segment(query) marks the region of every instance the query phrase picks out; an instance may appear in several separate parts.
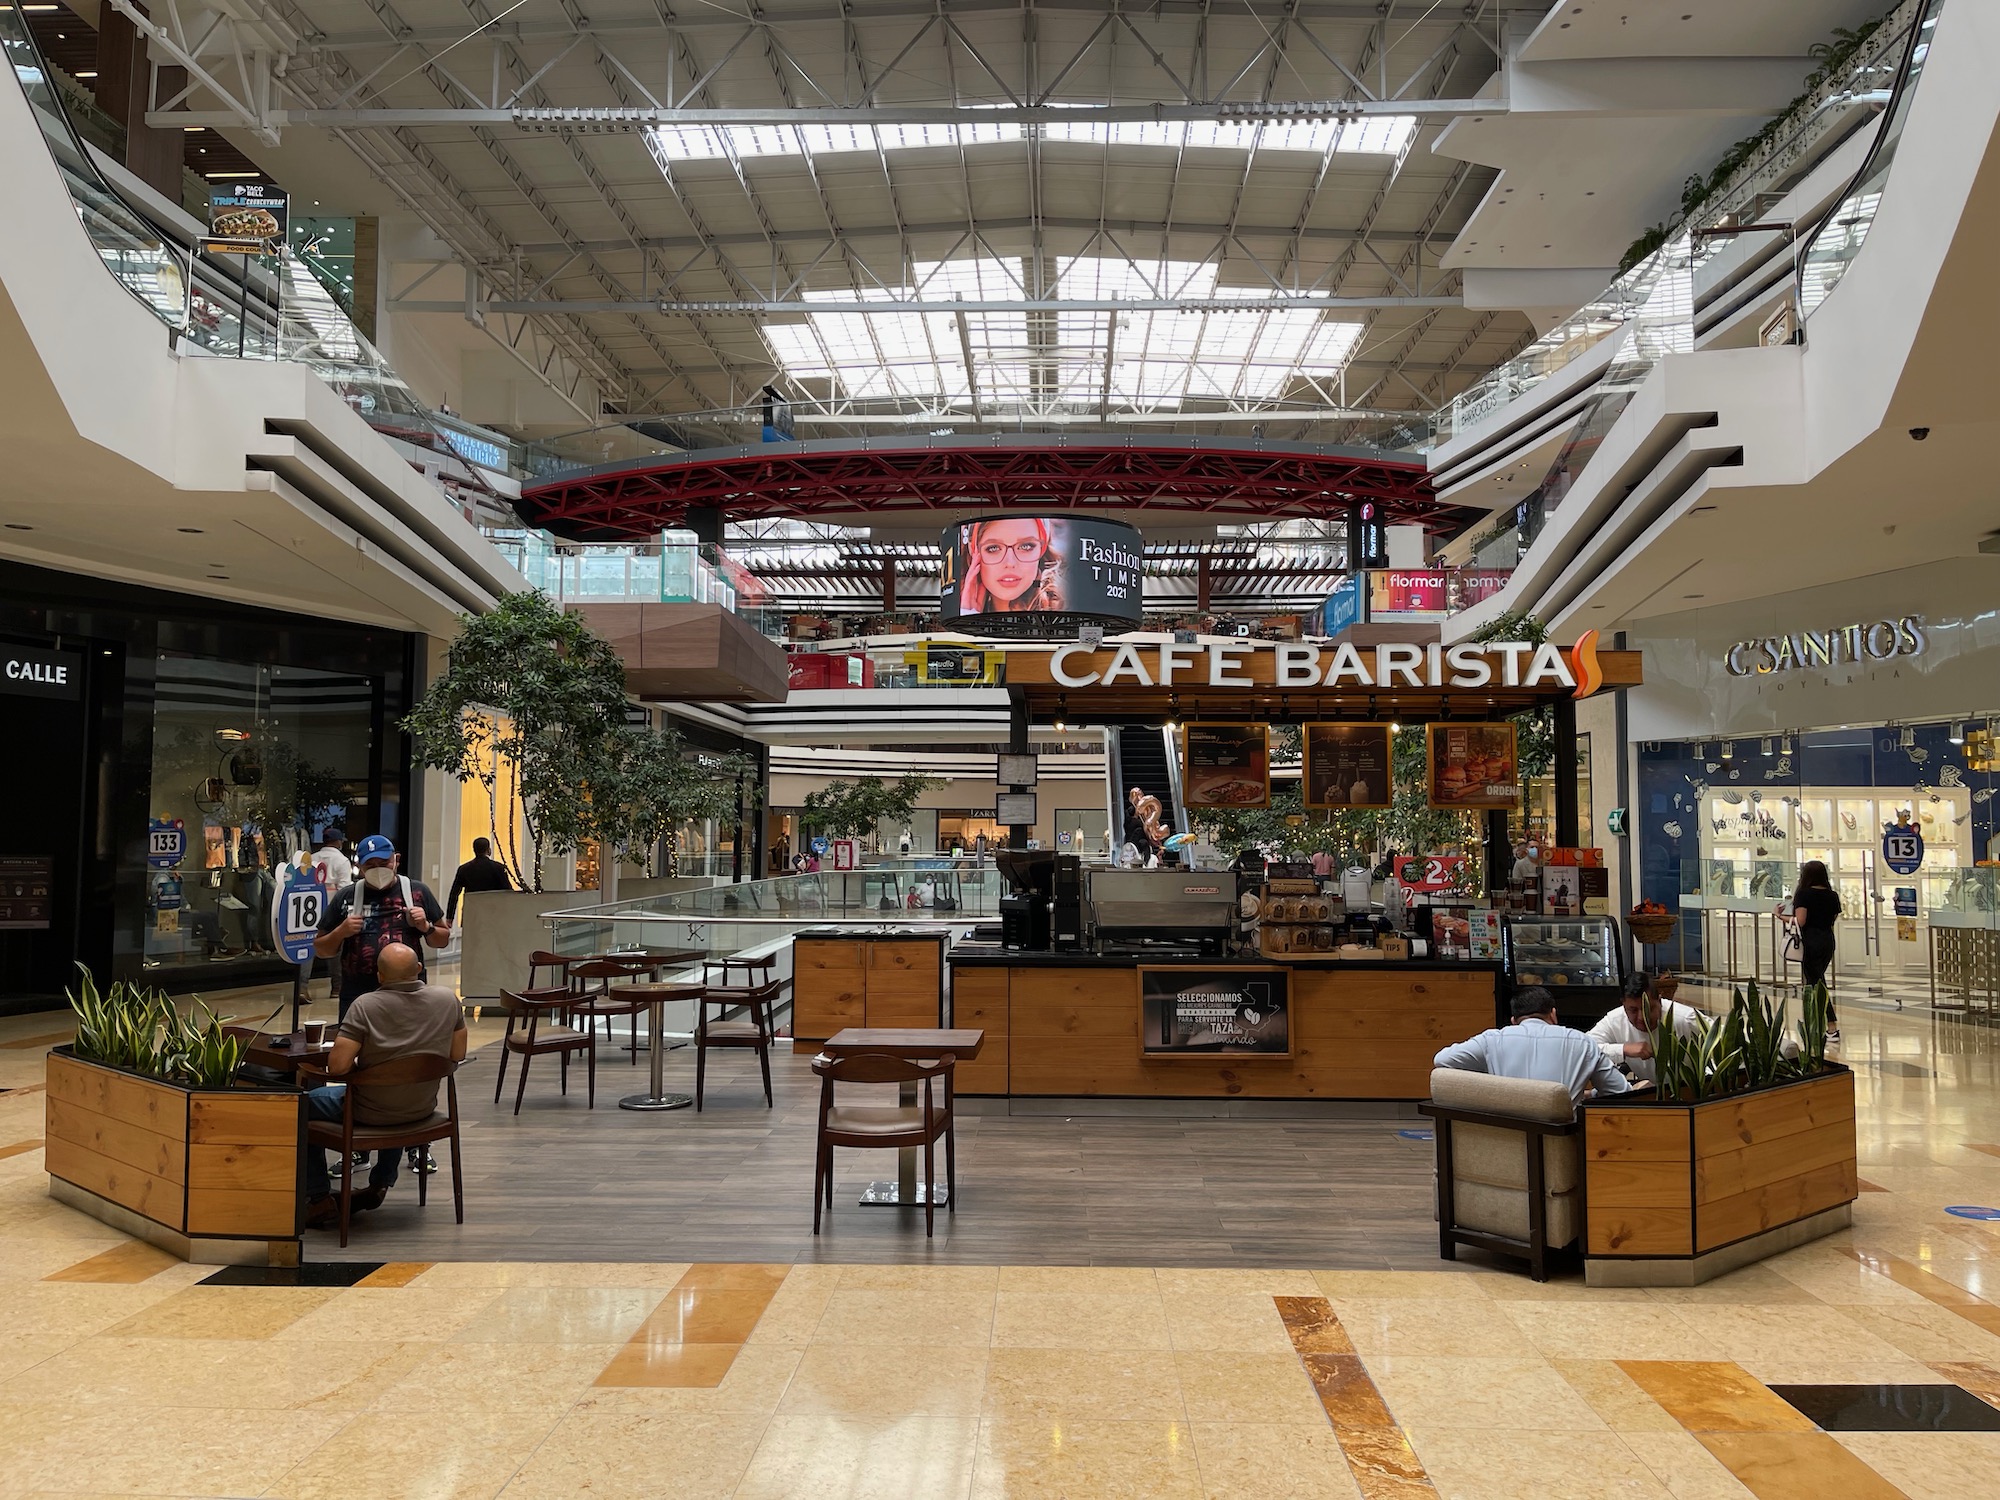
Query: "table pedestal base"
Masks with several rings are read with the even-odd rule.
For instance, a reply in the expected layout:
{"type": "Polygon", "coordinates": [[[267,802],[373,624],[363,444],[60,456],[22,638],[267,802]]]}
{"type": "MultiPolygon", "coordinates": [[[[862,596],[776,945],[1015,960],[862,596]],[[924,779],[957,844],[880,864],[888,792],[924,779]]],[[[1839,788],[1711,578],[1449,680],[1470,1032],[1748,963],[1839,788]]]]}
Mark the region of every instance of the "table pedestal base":
{"type": "Polygon", "coordinates": [[[921,1181],[908,1188],[895,1181],[879,1180],[870,1183],[857,1201],[862,1206],[922,1207],[925,1203],[927,1190],[932,1203],[941,1208],[949,1202],[948,1189],[944,1184],[925,1185],[921,1181]]]}
{"type": "Polygon", "coordinates": [[[665,1111],[692,1107],[693,1101],[690,1095],[674,1094],[655,1095],[651,1094],[637,1094],[620,1099],[618,1107],[625,1110],[642,1111],[665,1111]]]}

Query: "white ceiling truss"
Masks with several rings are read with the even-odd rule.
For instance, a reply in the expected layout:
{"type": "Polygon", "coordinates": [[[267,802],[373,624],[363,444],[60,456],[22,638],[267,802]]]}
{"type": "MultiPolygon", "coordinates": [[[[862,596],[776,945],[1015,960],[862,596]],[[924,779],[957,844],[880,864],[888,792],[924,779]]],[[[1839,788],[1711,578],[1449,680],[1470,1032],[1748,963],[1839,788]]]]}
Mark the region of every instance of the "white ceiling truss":
{"type": "Polygon", "coordinates": [[[1486,96],[1504,28],[1547,11],[1547,0],[1154,0],[601,0],[384,0],[146,0],[157,63],[201,69],[188,94],[154,85],[155,122],[206,123],[271,140],[301,130],[332,133],[443,241],[456,261],[390,291],[392,311],[469,316],[582,413],[669,415],[746,404],[768,383],[869,416],[1015,423],[1058,408],[1116,420],[1269,410],[1271,438],[1359,436],[1361,410],[1431,410],[1531,336],[1524,319],[1469,311],[1439,258],[1492,176],[1429,152],[1443,123],[1506,103],[1486,96]]]}

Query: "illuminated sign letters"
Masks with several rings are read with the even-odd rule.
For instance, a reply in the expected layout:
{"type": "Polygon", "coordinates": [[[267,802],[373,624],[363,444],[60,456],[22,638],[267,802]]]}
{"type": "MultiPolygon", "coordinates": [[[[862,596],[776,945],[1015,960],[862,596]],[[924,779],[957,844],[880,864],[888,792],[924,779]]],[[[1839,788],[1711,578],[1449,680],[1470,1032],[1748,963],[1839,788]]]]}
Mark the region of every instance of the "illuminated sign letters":
{"type": "Polygon", "coordinates": [[[1922,656],[1929,644],[1928,631],[1922,615],[1908,615],[1871,622],[1855,623],[1827,631],[1806,631],[1738,641],[1724,655],[1725,670],[1732,676],[1766,675],[1785,671],[1848,665],[1868,665],[1898,657],[1922,656]]]}

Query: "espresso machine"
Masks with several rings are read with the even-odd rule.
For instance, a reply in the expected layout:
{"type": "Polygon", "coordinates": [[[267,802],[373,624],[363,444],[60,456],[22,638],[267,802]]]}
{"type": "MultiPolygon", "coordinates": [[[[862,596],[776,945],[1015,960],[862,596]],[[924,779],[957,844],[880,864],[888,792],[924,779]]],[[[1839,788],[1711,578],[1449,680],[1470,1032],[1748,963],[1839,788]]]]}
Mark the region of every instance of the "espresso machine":
{"type": "Polygon", "coordinates": [[[1021,951],[1048,951],[1051,946],[1051,908],[1054,898],[1057,854],[1047,851],[1022,851],[1003,849],[995,852],[995,866],[1011,888],[999,901],[1003,948],[1021,951]]]}
{"type": "Polygon", "coordinates": [[[1236,880],[1233,873],[1174,870],[1127,870],[1094,867],[1089,871],[1088,894],[1090,929],[1097,953],[1171,957],[1220,956],[1231,948],[1237,909],[1236,880]]]}

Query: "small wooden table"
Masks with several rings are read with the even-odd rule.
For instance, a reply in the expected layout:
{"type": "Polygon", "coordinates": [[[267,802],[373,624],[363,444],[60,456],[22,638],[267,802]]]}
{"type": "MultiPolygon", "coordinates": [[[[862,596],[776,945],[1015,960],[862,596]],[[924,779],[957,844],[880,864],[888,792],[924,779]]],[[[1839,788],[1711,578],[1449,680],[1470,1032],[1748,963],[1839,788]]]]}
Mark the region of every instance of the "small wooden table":
{"type": "MultiPolygon", "coordinates": [[[[862,1053],[884,1053],[911,1061],[926,1062],[948,1053],[967,1061],[976,1058],[983,1045],[984,1033],[981,1029],[849,1028],[839,1031],[822,1043],[821,1051],[837,1057],[862,1053]]],[[[942,1207],[949,1199],[943,1185],[922,1183],[918,1179],[917,1149],[908,1147],[898,1150],[898,1180],[871,1182],[858,1201],[863,1206],[924,1206],[927,1193],[932,1202],[942,1207]]],[[[899,1105],[913,1108],[918,1102],[916,1082],[899,1085],[899,1105]]]]}
{"type": "Polygon", "coordinates": [[[331,1049],[332,1035],[317,1047],[307,1044],[303,1030],[286,1035],[255,1032],[243,1027],[226,1028],[227,1033],[243,1038],[247,1044],[243,1062],[293,1075],[302,1061],[323,1062],[331,1049]]]}

